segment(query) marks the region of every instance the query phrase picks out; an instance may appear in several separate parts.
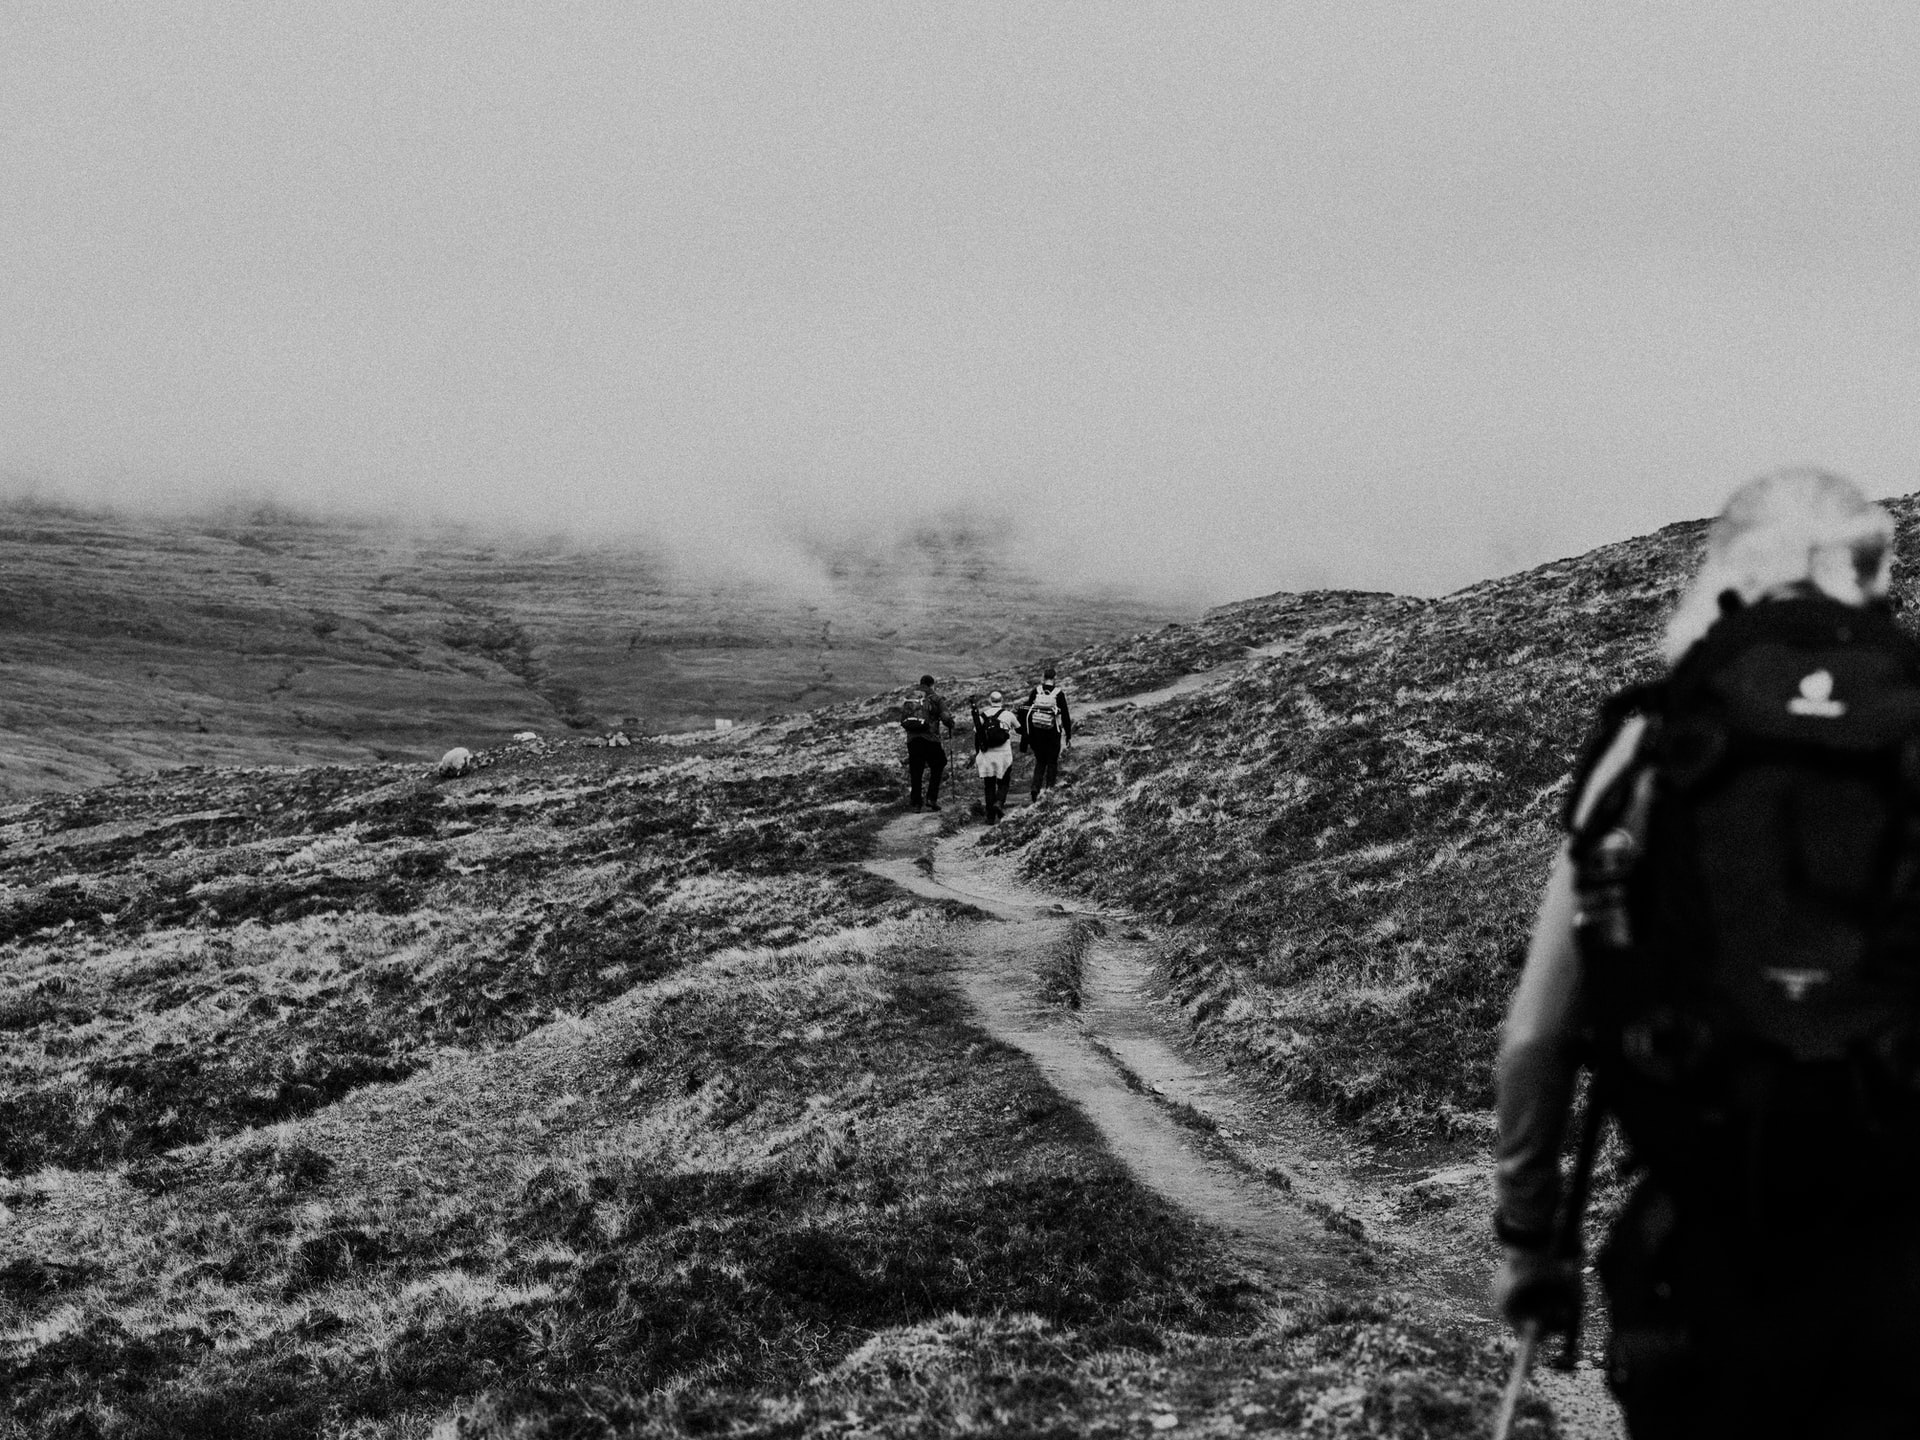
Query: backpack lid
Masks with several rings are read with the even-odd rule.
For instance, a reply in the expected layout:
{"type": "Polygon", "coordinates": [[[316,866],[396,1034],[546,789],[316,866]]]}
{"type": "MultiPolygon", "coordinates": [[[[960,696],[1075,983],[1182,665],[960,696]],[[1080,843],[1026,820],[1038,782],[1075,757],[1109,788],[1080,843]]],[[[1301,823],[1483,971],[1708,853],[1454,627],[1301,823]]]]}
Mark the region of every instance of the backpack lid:
{"type": "Polygon", "coordinates": [[[1853,753],[1887,749],[1920,732],[1920,649],[1883,607],[1852,607],[1821,595],[1763,601],[1722,617],[1675,667],[1666,704],[1675,716],[1700,715],[1744,740],[1853,753]]]}

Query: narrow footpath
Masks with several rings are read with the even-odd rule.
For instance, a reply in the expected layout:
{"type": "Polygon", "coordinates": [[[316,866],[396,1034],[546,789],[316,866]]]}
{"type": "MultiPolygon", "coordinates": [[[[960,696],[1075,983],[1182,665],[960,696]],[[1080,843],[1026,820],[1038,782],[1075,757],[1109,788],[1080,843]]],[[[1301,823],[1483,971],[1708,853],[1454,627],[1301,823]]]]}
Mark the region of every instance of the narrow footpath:
{"type": "MultiPolygon", "coordinates": [[[[1112,1151],[1146,1185],[1224,1235],[1239,1258],[1283,1285],[1394,1285],[1460,1324],[1497,1326],[1488,1304],[1484,1253],[1461,1242],[1460,1225],[1406,1216],[1338,1137],[1284,1114],[1185,1043],[1176,1016],[1154,994],[1150,937],[1138,918],[1045,892],[1019,880],[1009,862],[980,853],[977,828],[942,837],[939,814],[902,814],[882,831],[868,870],[918,895],[966,902],[994,919],[962,930],[953,956],[958,982],[988,1034],[1029,1054],[1050,1084],[1098,1126],[1112,1151]],[[1082,936],[1079,1006],[1075,1010],[1041,996],[1041,973],[1076,937],[1082,936]]],[[[1571,1374],[1540,1368],[1533,1384],[1554,1408],[1561,1434],[1581,1440],[1618,1440],[1624,1433],[1598,1370],[1585,1362],[1571,1374]]],[[[1486,1166],[1452,1157],[1413,1179],[1434,1190],[1452,1189],[1477,1215],[1487,1181],[1486,1166]]],[[[1084,706],[1081,714],[1163,702],[1246,664],[1251,656],[1153,692],[1084,706]]],[[[956,764],[953,805],[970,777],[956,764]]]]}
{"type": "Polygon", "coordinates": [[[1015,887],[969,854],[971,833],[937,840],[937,815],[906,815],[888,825],[868,869],[919,895],[965,901],[995,917],[996,924],[971,927],[957,956],[959,983],[990,1034],[1032,1056],[1050,1083],[1094,1121],[1116,1155],[1151,1188],[1231,1236],[1240,1255],[1278,1279],[1357,1279],[1355,1246],[1288,1193],[1284,1176],[1263,1185],[1205,1142],[1206,1131],[1180,1124],[1174,1111],[1155,1095],[1149,1076],[1187,1076],[1179,1056],[1143,1027],[1127,1024],[1132,1002],[1115,990],[1108,957],[1132,947],[1103,943],[1096,987],[1101,995],[1096,1014],[1122,1023],[1098,1030],[1087,1023],[1091,1007],[1084,1002],[1079,1015],[1037,995],[1037,969],[1070,942],[1073,921],[1102,918],[1015,887]],[[1116,1064],[1117,1039],[1126,1058],[1116,1064]],[[933,866],[922,865],[931,846],[933,866]]]}

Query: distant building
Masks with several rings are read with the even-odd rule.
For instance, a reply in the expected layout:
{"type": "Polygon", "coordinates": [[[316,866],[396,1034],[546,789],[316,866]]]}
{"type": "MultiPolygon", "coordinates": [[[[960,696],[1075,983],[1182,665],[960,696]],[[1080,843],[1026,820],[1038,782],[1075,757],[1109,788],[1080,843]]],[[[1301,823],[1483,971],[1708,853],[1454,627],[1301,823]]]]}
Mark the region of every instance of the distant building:
{"type": "Polygon", "coordinates": [[[731,719],[725,718],[716,718],[714,724],[714,728],[721,731],[730,730],[734,727],[735,722],[731,719]]]}

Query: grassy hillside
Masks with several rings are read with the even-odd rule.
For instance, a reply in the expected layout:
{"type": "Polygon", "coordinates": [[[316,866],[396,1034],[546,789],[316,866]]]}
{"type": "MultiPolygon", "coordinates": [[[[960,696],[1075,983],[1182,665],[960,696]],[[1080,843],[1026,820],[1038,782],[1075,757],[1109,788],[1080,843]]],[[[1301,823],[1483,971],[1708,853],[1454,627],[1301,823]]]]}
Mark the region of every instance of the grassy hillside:
{"type": "Polygon", "coordinates": [[[176,772],[0,811],[0,1437],[477,1435],[1131,1433],[1170,1413],[1201,1429],[1469,1434],[1497,1384],[1498,1352],[1390,1294],[1273,1291],[1131,1178],[1023,1058],[975,1030],[944,971],[949,931],[974,922],[962,907],[915,900],[851,864],[899,802],[894,732],[827,717],[614,750],[574,742],[503,747],[472,777],[432,784],[416,765],[176,772]]]}
{"type": "Polygon", "coordinates": [[[922,530],[892,545],[841,543],[810,556],[818,581],[804,591],[770,589],[751,575],[694,575],[644,551],[518,540],[477,531],[404,532],[263,510],[181,519],[105,515],[21,505],[0,510],[0,659],[9,680],[0,702],[0,800],[94,784],[175,764],[256,765],[431,758],[453,745],[494,746],[518,731],[600,730],[633,721],[650,733],[711,727],[715,717],[757,717],[868,694],[929,670],[948,675],[1072,648],[1092,638],[1167,618],[1168,611],[1117,596],[1063,592],[1030,576],[985,537],[959,525],[922,530]],[[994,625],[983,629],[969,618],[983,589],[996,595],[994,625]]]}
{"type": "MultiPolygon", "coordinates": [[[[1079,755],[1071,789],[995,831],[982,843],[1019,854],[1029,874],[1175,922],[1183,939],[1166,958],[1170,982],[1198,1035],[1282,1094],[1372,1136],[1412,1138],[1482,1134],[1489,1124],[1492,1043],[1552,853],[1569,770],[1607,693],[1657,672],[1658,631],[1699,556],[1705,525],[1690,522],[1432,600],[1345,593],[1282,595],[1222,608],[1198,622],[1083,652],[1073,667],[1112,694],[1217,665],[1258,645],[1272,651],[1154,709],[1106,716],[1118,743],[1079,755]]],[[[1896,588],[1911,602],[1919,502],[1889,502],[1900,526],[1896,588]]]]}

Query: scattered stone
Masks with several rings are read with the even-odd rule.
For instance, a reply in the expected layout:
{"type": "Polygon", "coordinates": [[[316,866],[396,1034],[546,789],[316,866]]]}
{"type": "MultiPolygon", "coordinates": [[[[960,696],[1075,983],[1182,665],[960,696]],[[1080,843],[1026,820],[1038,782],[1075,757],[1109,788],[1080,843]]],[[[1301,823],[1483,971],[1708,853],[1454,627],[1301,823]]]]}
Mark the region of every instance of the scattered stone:
{"type": "Polygon", "coordinates": [[[537,742],[540,738],[537,732],[528,730],[515,733],[511,738],[517,743],[530,743],[537,742]]]}

